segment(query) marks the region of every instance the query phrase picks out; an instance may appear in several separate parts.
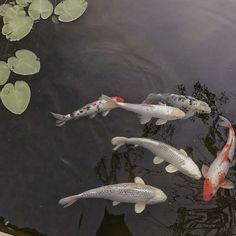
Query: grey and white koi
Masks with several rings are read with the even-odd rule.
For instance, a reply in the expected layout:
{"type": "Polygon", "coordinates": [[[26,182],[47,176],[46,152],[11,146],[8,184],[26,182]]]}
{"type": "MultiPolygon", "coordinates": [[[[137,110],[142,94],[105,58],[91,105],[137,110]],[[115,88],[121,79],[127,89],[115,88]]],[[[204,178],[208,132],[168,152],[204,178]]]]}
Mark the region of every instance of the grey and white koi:
{"type": "Polygon", "coordinates": [[[182,110],[187,110],[187,112],[185,118],[186,119],[192,116],[196,113],[205,113],[209,114],[211,111],[211,109],[207,103],[190,96],[179,95],[175,94],[163,93],[165,94],[158,94],[152,93],[147,96],[147,97],[143,102],[143,104],[156,102],[163,103],[176,107],[182,110]]]}
{"type": "Polygon", "coordinates": [[[63,207],[67,207],[71,205],[75,202],[80,199],[89,198],[97,198],[111,200],[113,201],[113,206],[117,205],[121,202],[126,203],[135,203],[135,213],[141,213],[145,208],[145,204],[155,204],[160,202],[164,202],[167,198],[167,197],[163,191],[150,185],[146,185],[140,177],[135,177],[135,183],[124,183],[109,185],[89,190],[82,193],[64,198],[59,201],[59,204],[63,206],[63,207]]]}
{"type": "Polygon", "coordinates": [[[169,163],[171,163],[170,164],[166,166],[165,170],[169,173],[173,173],[177,171],[179,171],[184,174],[192,178],[196,179],[200,179],[201,177],[201,173],[198,167],[194,162],[187,154],[183,149],[178,150],[172,146],[169,145],[159,141],[146,138],[134,138],[118,137],[114,137],[111,142],[115,146],[113,150],[117,150],[120,147],[125,144],[132,144],[136,146],[140,146],[145,148],[147,149],[155,155],[155,157],[153,161],[154,164],[159,164],[165,161],[169,163]]]}
{"type": "MultiPolygon", "coordinates": [[[[94,118],[98,113],[102,113],[102,114],[104,117],[108,115],[109,111],[117,107],[118,106],[114,106],[114,103],[108,102],[107,101],[103,99],[100,99],[96,101],[88,104],[77,110],[69,114],[65,115],[58,114],[51,112],[52,116],[57,119],[56,124],[57,126],[61,126],[65,124],[67,121],[71,120],[75,120],[81,117],[88,116],[91,118],[94,118]]],[[[113,97],[111,98],[112,102],[113,100],[117,102],[123,102],[124,100],[123,98],[119,97],[113,97]]]]}
{"type": "Polygon", "coordinates": [[[114,106],[136,113],[141,116],[140,117],[140,122],[141,124],[145,124],[149,122],[152,118],[158,118],[156,125],[161,125],[165,124],[168,120],[173,120],[182,119],[185,117],[185,113],[179,109],[177,108],[165,105],[161,105],[143,104],[133,104],[129,103],[119,102],[113,100],[109,97],[105,95],[103,95],[99,98],[114,103],[114,106]]]}

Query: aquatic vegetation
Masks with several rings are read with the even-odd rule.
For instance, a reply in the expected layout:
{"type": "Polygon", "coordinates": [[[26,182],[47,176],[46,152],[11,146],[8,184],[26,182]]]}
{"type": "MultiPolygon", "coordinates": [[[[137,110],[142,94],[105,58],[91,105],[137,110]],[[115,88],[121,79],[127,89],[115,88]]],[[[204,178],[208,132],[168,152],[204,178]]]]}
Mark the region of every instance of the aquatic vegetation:
{"type": "Polygon", "coordinates": [[[7,81],[10,75],[10,70],[6,62],[2,61],[0,61],[0,85],[4,85],[7,81]]]}
{"type": "Polygon", "coordinates": [[[22,75],[31,75],[39,72],[40,70],[40,62],[38,57],[32,52],[28,50],[24,49],[20,50],[19,50],[15,53],[16,57],[12,57],[8,58],[8,62],[7,63],[9,67],[14,73],[22,75]]]}
{"type": "Polygon", "coordinates": [[[3,105],[10,111],[15,114],[22,114],[26,109],[27,108],[30,101],[31,93],[30,88],[26,82],[22,81],[16,81],[14,86],[12,83],[10,83],[6,84],[3,88],[0,95],[2,100],[3,105]]]}
{"type": "Polygon", "coordinates": [[[86,9],[87,9],[88,3],[84,0],[65,0],[61,2],[55,7],[54,14],[59,15],[58,19],[62,22],[70,22],[75,20],[82,16],[86,9]]]}
{"type": "Polygon", "coordinates": [[[6,38],[10,41],[18,41],[28,35],[31,30],[33,26],[34,22],[31,17],[27,16],[25,10],[21,7],[17,5],[10,7],[4,12],[3,19],[4,25],[2,29],[2,34],[6,36],[6,38]]]}
{"type": "Polygon", "coordinates": [[[28,11],[29,16],[34,20],[37,20],[41,18],[44,19],[46,19],[51,16],[51,15],[53,11],[53,7],[52,3],[48,0],[34,0],[30,5],[28,11]]]}

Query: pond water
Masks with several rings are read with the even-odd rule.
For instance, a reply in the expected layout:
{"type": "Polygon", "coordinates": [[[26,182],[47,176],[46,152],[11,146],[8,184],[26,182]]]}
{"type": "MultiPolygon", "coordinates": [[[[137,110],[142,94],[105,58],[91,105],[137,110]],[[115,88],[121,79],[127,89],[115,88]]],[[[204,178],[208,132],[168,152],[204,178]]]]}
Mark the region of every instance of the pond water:
{"type": "MultiPolygon", "coordinates": [[[[23,115],[17,116],[10,113],[1,105],[0,109],[1,119],[0,130],[1,134],[0,183],[1,188],[0,201],[0,215],[12,224],[22,228],[36,229],[26,235],[37,235],[36,230],[44,235],[55,236],[97,235],[101,236],[208,235],[236,235],[236,209],[235,190],[219,190],[214,199],[207,203],[202,200],[203,179],[196,181],[180,173],[169,174],[164,170],[165,164],[153,165],[153,155],[144,149],[125,146],[113,153],[110,138],[117,136],[148,137],[166,142],[178,148],[184,148],[200,168],[204,164],[209,165],[214,159],[218,150],[221,150],[227,138],[227,130],[218,126],[218,117],[220,113],[236,124],[236,2],[232,0],[135,0],[89,0],[89,6],[85,15],[75,22],[64,24],[55,24],[50,20],[37,22],[29,36],[19,42],[9,43],[0,35],[0,59],[4,60],[19,49],[25,48],[33,51],[40,57],[42,69],[39,74],[28,78],[12,75],[11,81],[22,79],[29,81],[32,92],[32,99],[29,107],[23,115]],[[114,110],[105,118],[98,116],[92,120],[85,118],[71,122],[60,128],[55,126],[55,120],[50,116],[50,111],[64,114],[72,111],[104,94],[124,97],[126,101],[139,103],[151,92],[167,92],[191,95],[208,102],[213,110],[211,116],[203,115],[182,121],[175,121],[158,128],[152,122],[144,126],[140,125],[136,115],[123,110],[114,110]],[[112,208],[111,201],[92,199],[82,200],[70,207],[65,209],[58,205],[58,200],[62,197],[78,193],[96,187],[114,183],[131,182],[136,175],[142,177],[146,183],[162,189],[168,195],[168,200],[164,203],[148,206],[142,214],[135,214],[133,204],[122,204],[112,208]]],[[[236,166],[229,170],[229,179],[235,182],[236,166]]]]}

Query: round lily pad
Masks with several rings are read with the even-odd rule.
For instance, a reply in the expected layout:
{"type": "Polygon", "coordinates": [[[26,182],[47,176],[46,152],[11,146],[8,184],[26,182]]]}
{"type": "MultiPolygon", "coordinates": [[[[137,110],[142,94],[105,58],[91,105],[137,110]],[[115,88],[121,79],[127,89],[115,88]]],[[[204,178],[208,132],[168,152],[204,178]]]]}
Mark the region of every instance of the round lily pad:
{"type": "Polygon", "coordinates": [[[34,0],[30,5],[28,11],[29,16],[34,20],[40,19],[40,16],[42,19],[46,19],[52,14],[53,10],[53,6],[52,3],[48,0],[34,0]]]}
{"type": "Polygon", "coordinates": [[[10,8],[13,7],[9,4],[4,4],[0,5],[0,16],[4,16],[6,11],[10,8]]]}
{"type": "Polygon", "coordinates": [[[8,66],[14,73],[22,75],[31,75],[39,72],[40,70],[40,61],[38,57],[32,52],[28,50],[24,49],[20,50],[19,50],[15,53],[16,57],[12,57],[8,58],[8,63],[7,61],[8,66]]]}
{"type": "Polygon", "coordinates": [[[23,8],[22,8],[17,5],[14,5],[16,6],[11,7],[6,10],[4,15],[3,18],[4,25],[2,29],[2,34],[5,35],[8,40],[13,41],[17,41],[21,39],[27,35],[31,30],[33,26],[34,21],[28,16],[26,16],[26,13],[23,8]]]}
{"type": "Polygon", "coordinates": [[[87,9],[88,3],[84,0],[65,0],[61,2],[55,7],[54,14],[59,15],[58,19],[62,22],[70,22],[75,20],[82,16],[86,9],[87,9]]]}
{"type": "Polygon", "coordinates": [[[29,102],[30,102],[31,94],[30,88],[26,82],[22,81],[17,81],[14,86],[12,83],[7,83],[3,88],[0,95],[4,106],[11,112],[15,114],[21,114],[25,111],[28,106],[29,102]]]}
{"type": "Polygon", "coordinates": [[[8,67],[6,62],[2,61],[0,61],[0,85],[4,85],[7,81],[10,75],[10,71],[9,67],[8,67]]]}
{"type": "Polygon", "coordinates": [[[24,7],[28,6],[31,1],[32,3],[32,0],[16,0],[16,3],[20,6],[24,7]]]}

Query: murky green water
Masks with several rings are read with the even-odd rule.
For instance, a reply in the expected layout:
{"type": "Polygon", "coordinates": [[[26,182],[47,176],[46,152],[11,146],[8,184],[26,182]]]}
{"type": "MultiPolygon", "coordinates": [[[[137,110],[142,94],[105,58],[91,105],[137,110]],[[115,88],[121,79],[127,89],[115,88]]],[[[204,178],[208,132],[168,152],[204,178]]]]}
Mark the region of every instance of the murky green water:
{"type": "MultiPolygon", "coordinates": [[[[153,155],[143,148],[123,147],[116,152],[112,152],[111,138],[115,136],[144,136],[164,141],[178,148],[184,148],[198,165],[209,164],[213,161],[218,150],[222,149],[227,137],[227,131],[218,127],[218,115],[223,114],[235,124],[236,116],[236,2],[231,0],[140,0],[134,1],[128,0],[90,0],[88,10],[82,18],[70,24],[55,24],[50,21],[37,23],[29,36],[17,43],[9,43],[0,35],[0,59],[6,59],[18,49],[24,48],[34,51],[41,59],[42,71],[28,80],[32,90],[32,99],[29,108],[23,115],[18,117],[11,114],[1,105],[0,110],[1,119],[0,128],[1,137],[0,180],[1,191],[0,198],[0,215],[17,227],[34,229],[44,235],[55,236],[97,235],[101,236],[206,235],[236,235],[236,211],[235,190],[226,190],[220,189],[212,201],[206,203],[202,199],[202,190],[203,180],[196,181],[179,173],[167,174],[164,169],[165,163],[157,166],[152,164],[153,155]],[[55,121],[48,112],[68,113],[89,102],[96,100],[102,93],[124,97],[128,102],[141,102],[149,92],[165,92],[180,93],[194,96],[208,102],[214,112],[209,116],[201,115],[185,121],[175,121],[158,128],[152,123],[141,127],[136,115],[122,110],[114,110],[105,119],[99,116],[92,120],[86,118],[71,122],[61,128],[55,127],[55,121]],[[113,208],[110,201],[93,199],[83,200],[64,210],[57,203],[60,198],[106,184],[133,181],[134,176],[141,176],[147,183],[163,190],[169,198],[165,203],[149,206],[141,215],[135,214],[133,204],[122,204],[113,208]]],[[[229,171],[229,179],[235,182],[236,166],[229,171]]],[[[12,81],[21,77],[14,75],[12,81]]]]}

